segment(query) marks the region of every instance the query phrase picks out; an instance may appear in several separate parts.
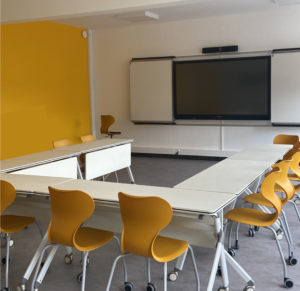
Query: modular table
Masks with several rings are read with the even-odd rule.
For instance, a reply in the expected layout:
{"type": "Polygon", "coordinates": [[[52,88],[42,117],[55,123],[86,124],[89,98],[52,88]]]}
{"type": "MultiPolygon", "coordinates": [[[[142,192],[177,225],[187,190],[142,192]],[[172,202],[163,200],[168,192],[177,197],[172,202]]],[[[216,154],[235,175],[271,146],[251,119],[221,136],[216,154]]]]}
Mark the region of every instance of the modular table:
{"type": "MultiPolygon", "coordinates": [[[[52,187],[65,190],[81,190],[92,196],[96,205],[95,211],[91,218],[84,223],[87,226],[95,227],[120,233],[122,230],[122,223],[118,201],[118,192],[123,192],[131,195],[144,196],[158,196],[168,201],[171,205],[174,211],[171,223],[161,233],[161,235],[185,240],[192,245],[196,245],[213,248],[216,248],[216,254],[212,266],[209,283],[207,290],[211,291],[213,286],[219,262],[221,264],[224,289],[225,291],[229,284],[226,263],[226,259],[250,286],[254,286],[254,283],[250,276],[225,252],[223,243],[224,237],[222,227],[222,214],[223,208],[235,201],[236,197],[234,194],[187,190],[116,183],[80,180],[58,181],[53,181],[52,187]]],[[[1,179],[13,182],[19,194],[14,204],[5,213],[11,214],[16,213],[24,215],[30,213],[35,215],[37,219],[48,222],[51,216],[50,207],[48,188],[50,181],[42,180],[46,177],[27,176],[27,185],[24,181],[25,176],[22,177],[23,180],[11,180],[11,175],[1,175],[1,179]],[[33,195],[26,195],[27,188],[33,195]],[[44,211],[36,211],[41,208],[44,211]]],[[[22,284],[25,285],[37,261],[37,257],[47,242],[47,236],[45,236],[23,278],[22,284]]],[[[56,251],[56,248],[51,250],[39,275],[35,283],[35,288],[38,288],[56,251]]],[[[178,272],[182,269],[186,253],[177,260],[176,269],[178,272]]]]}

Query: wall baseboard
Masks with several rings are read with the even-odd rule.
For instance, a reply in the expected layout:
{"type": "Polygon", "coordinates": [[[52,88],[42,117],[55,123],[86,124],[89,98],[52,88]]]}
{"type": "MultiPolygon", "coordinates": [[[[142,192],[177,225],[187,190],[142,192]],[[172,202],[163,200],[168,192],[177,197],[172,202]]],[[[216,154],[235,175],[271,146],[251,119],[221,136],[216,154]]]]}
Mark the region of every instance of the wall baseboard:
{"type": "Polygon", "coordinates": [[[169,148],[147,147],[138,147],[132,146],[132,155],[135,156],[139,156],[143,155],[144,156],[148,155],[151,156],[155,155],[162,156],[170,156],[178,158],[180,157],[183,158],[193,157],[196,159],[201,158],[199,159],[212,158],[221,158],[223,159],[228,157],[236,153],[238,151],[225,151],[215,150],[187,149],[169,148]],[[178,150],[180,150],[178,154],[176,154],[178,150]]]}

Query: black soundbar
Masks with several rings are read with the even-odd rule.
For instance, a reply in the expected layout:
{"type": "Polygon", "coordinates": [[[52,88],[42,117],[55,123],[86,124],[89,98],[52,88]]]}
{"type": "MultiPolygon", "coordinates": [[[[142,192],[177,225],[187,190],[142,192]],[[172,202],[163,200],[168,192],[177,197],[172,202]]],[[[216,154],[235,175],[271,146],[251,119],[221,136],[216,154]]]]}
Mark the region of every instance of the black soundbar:
{"type": "Polygon", "coordinates": [[[203,54],[222,53],[227,52],[234,52],[238,51],[238,47],[237,45],[233,45],[233,46],[214,47],[203,48],[202,51],[203,54]]]}

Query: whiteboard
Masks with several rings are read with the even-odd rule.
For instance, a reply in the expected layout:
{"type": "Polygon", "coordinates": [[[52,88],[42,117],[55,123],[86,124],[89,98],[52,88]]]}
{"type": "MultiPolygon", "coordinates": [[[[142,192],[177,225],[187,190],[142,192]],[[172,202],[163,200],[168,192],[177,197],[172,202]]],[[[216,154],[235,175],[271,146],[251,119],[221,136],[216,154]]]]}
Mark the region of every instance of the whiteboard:
{"type": "Polygon", "coordinates": [[[271,121],[273,124],[292,125],[300,125],[300,52],[286,52],[284,53],[277,53],[272,55],[271,70],[271,121]]]}
{"type": "Polygon", "coordinates": [[[164,59],[162,60],[152,60],[132,61],[130,64],[130,92],[131,114],[131,120],[134,122],[146,122],[169,123],[173,122],[172,79],[172,59],[164,59]]]}

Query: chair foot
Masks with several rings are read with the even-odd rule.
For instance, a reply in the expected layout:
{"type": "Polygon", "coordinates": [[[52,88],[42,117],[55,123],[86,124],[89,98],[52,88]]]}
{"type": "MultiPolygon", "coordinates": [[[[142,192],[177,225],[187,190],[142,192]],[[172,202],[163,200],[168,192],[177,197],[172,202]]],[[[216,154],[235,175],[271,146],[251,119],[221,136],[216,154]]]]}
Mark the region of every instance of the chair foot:
{"type": "Polygon", "coordinates": [[[249,229],[249,237],[254,237],[255,235],[255,230],[253,229],[249,229]]]}
{"type": "Polygon", "coordinates": [[[245,291],[255,291],[255,286],[252,286],[248,285],[242,290],[245,291]]]}
{"type": "Polygon", "coordinates": [[[297,264],[297,259],[293,256],[289,256],[289,263],[292,267],[293,266],[297,264]]]}
{"type": "Polygon", "coordinates": [[[218,291],[229,291],[229,287],[220,287],[219,286],[218,291]]]}
{"type": "Polygon", "coordinates": [[[148,283],[147,288],[146,290],[149,291],[156,291],[157,289],[156,285],[152,284],[153,283],[148,283]]]}
{"type": "Polygon", "coordinates": [[[293,283],[292,279],[288,278],[284,278],[284,286],[289,289],[293,288],[294,283],[293,283]]]}
{"type": "Polygon", "coordinates": [[[235,242],[234,248],[237,250],[239,249],[239,242],[237,239],[235,242]]]}
{"type": "Polygon", "coordinates": [[[235,250],[231,249],[228,249],[228,253],[231,257],[235,257],[236,254],[235,250]]]}
{"type": "Polygon", "coordinates": [[[174,282],[177,280],[178,276],[178,272],[175,271],[171,271],[168,275],[168,280],[174,282]]]}
{"type": "Polygon", "coordinates": [[[25,284],[20,284],[22,283],[18,284],[17,289],[17,291],[25,291],[26,289],[25,288],[25,284]]]}
{"type": "Polygon", "coordinates": [[[134,289],[134,285],[130,282],[125,282],[124,287],[124,291],[132,291],[134,289]]]}
{"type": "Polygon", "coordinates": [[[65,255],[64,260],[65,263],[67,264],[71,264],[73,262],[73,258],[72,253],[65,255]]]}
{"type": "Polygon", "coordinates": [[[82,283],[82,273],[79,273],[77,276],[77,281],[80,283],[82,283]]]}

